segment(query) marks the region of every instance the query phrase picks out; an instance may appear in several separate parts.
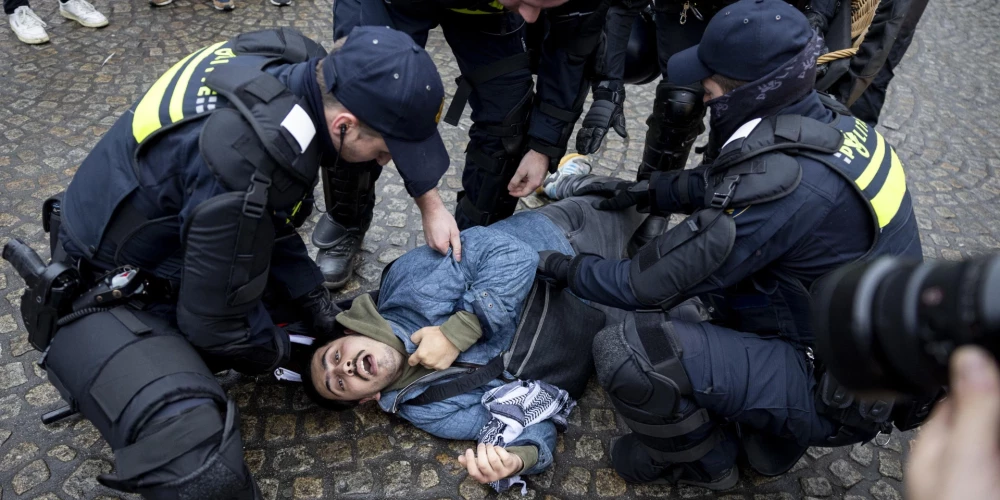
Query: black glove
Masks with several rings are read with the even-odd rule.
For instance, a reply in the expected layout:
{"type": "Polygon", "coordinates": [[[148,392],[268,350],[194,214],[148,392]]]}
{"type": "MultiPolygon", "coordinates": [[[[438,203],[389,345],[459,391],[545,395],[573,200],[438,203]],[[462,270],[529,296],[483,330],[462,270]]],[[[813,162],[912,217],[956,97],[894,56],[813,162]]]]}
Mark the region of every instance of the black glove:
{"type": "Polygon", "coordinates": [[[568,286],[569,269],[572,258],[559,252],[546,250],[539,252],[539,258],[536,273],[539,278],[559,288],[564,288],[568,286]]]}
{"type": "Polygon", "coordinates": [[[321,285],[299,299],[299,307],[303,314],[303,321],[310,330],[316,335],[333,335],[337,331],[335,317],[342,311],[332,300],[328,289],[321,285]]]}
{"type": "Polygon", "coordinates": [[[596,201],[592,205],[599,210],[621,210],[636,205],[638,212],[648,212],[650,204],[648,181],[631,182],[627,181],[608,181],[610,182],[595,183],[584,186],[576,190],[575,195],[594,194],[607,197],[608,199],[596,201]]]}
{"type": "Polygon", "coordinates": [[[624,85],[620,80],[601,81],[594,90],[594,101],[583,121],[577,136],[577,152],[586,155],[598,151],[609,128],[613,128],[617,134],[623,138],[627,138],[627,133],[623,111],[623,104],[625,97],[624,85]]]}

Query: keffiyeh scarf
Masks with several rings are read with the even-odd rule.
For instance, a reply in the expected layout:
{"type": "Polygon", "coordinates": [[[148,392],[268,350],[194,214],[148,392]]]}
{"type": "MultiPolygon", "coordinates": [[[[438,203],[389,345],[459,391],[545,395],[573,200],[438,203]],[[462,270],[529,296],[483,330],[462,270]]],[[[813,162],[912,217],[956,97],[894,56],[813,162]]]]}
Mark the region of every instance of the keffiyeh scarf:
{"type": "MultiPolygon", "coordinates": [[[[549,384],[537,381],[515,381],[486,392],[481,401],[484,406],[492,415],[492,419],[479,433],[478,442],[505,447],[516,439],[526,427],[550,419],[559,431],[566,430],[568,416],[576,404],[567,392],[549,384]]],[[[522,496],[527,493],[526,484],[518,474],[489,484],[498,492],[504,491],[516,484],[520,484],[522,496]]]]}

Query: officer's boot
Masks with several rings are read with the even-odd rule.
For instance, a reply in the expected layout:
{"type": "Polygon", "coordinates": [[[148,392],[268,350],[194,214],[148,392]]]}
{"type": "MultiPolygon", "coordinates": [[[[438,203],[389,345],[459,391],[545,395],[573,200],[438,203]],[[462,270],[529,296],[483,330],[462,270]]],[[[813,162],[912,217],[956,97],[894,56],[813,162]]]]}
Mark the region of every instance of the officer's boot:
{"type": "Polygon", "coordinates": [[[348,164],[340,162],[336,169],[321,169],[327,211],[318,222],[312,236],[312,242],[319,250],[317,262],[324,277],[324,285],[330,289],[338,289],[344,286],[351,276],[361,244],[371,222],[375,200],[374,187],[381,170],[374,163],[348,164]]]}
{"type": "MultiPolygon", "coordinates": [[[[654,171],[666,171],[679,170],[685,167],[692,145],[705,128],[703,122],[705,107],[702,99],[703,91],[700,87],[679,86],[662,81],[657,86],[653,111],[647,120],[648,129],[645,142],[642,162],[636,180],[648,180],[654,171]]],[[[628,254],[632,257],[640,247],[667,230],[667,217],[658,216],[649,216],[635,232],[628,246],[628,254]]]]}
{"type": "Polygon", "coordinates": [[[695,433],[665,439],[641,435],[635,432],[613,439],[610,444],[609,454],[614,469],[622,478],[631,483],[674,484],[685,484],[717,491],[729,489],[736,485],[739,475],[735,462],[739,450],[734,437],[723,434],[721,430],[715,429],[694,438],[695,433]],[[725,437],[715,438],[716,434],[725,437]]]}

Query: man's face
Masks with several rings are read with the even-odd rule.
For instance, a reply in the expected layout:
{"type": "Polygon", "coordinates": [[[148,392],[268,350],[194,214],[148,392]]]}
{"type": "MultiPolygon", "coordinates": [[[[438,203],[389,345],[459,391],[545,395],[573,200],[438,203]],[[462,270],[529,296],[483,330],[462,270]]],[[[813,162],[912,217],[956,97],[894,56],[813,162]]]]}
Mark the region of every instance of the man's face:
{"type": "Polygon", "coordinates": [[[374,136],[361,130],[355,117],[348,113],[342,113],[333,119],[328,126],[334,145],[338,151],[342,160],[347,162],[358,163],[374,160],[384,167],[393,158],[382,136],[374,136]],[[341,127],[346,127],[342,135],[341,127]]]}
{"type": "Polygon", "coordinates": [[[725,94],[721,86],[711,78],[707,78],[701,81],[705,91],[703,99],[706,102],[719,97],[725,94]]]}
{"type": "Polygon", "coordinates": [[[317,350],[310,362],[311,375],[316,390],[323,398],[344,401],[361,401],[373,398],[398,378],[403,369],[403,356],[386,344],[349,331],[349,334],[331,342],[317,350]]]}
{"type": "Polygon", "coordinates": [[[543,9],[560,6],[569,0],[499,0],[502,5],[507,9],[518,13],[529,23],[534,23],[538,18],[543,9]]]}

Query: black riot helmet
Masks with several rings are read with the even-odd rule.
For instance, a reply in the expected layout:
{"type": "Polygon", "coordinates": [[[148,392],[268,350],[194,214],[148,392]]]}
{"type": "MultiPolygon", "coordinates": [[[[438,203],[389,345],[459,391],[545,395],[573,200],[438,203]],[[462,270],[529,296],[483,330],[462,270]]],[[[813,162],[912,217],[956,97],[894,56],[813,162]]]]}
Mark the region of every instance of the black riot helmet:
{"type": "Polygon", "coordinates": [[[644,84],[654,81],[661,73],[658,61],[656,34],[656,28],[651,7],[647,6],[634,21],[629,39],[627,43],[624,73],[623,79],[625,83],[634,84],[644,84]]]}

